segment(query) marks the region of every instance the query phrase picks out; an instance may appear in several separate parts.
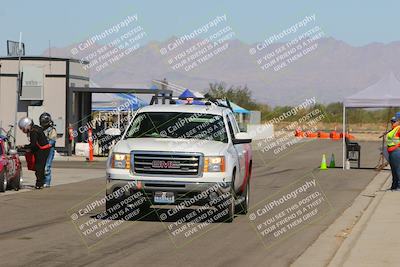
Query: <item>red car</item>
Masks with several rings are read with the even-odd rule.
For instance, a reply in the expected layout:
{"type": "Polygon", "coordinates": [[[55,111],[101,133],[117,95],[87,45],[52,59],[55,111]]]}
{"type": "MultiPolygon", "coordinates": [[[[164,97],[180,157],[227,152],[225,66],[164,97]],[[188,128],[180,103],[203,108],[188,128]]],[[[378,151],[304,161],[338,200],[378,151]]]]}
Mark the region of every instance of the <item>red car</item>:
{"type": "Polygon", "coordinates": [[[18,154],[16,150],[10,149],[10,144],[8,140],[5,136],[0,136],[0,192],[4,192],[8,189],[12,189],[16,190],[16,191],[20,189],[21,185],[22,168],[20,159],[18,154]]]}

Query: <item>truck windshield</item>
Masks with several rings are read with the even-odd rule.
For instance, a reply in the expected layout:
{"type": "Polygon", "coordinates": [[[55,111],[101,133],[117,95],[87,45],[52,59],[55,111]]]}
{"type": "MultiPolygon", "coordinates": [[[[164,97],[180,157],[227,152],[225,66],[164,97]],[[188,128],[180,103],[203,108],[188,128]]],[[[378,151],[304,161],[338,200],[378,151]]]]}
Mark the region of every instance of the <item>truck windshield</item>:
{"type": "Polygon", "coordinates": [[[210,114],[194,113],[162,112],[148,112],[144,113],[139,113],[135,118],[128,130],[125,138],[173,138],[196,139],[203,139],[223,142],[227,143],[227,135],[224,122],[222,116],[210,114]]]}

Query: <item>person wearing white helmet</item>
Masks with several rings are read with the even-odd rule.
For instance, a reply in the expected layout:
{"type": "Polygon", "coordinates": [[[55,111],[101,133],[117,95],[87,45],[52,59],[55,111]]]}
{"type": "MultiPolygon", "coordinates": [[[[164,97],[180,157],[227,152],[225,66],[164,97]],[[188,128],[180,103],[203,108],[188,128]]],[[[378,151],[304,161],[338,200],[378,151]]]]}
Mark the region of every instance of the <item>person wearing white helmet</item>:
{"type": "Polygon", "coordinates": [[[29,136],[30,143],[22,147],[29,150],[33,153],[35,160],[35,168],[36,184],[35,188],[39,189],[43,188],[44,184],[45,172],[45,166],[46,162],[49,152],[50,146],[44,133],[41,127],[33,123],[33,120],[27,117],[25,117],[19,120],[18,125],[21,130],[29,136]]]}

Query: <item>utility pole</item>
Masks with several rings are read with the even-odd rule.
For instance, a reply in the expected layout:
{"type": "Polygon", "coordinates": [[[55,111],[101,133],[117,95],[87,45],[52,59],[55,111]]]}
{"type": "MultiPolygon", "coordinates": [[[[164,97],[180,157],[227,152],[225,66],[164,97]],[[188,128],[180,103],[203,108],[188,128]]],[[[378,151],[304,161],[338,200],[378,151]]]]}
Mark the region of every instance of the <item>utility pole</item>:
{"type": "Polygon", "coordinates": [[[18,69],[17,80],[16,99],[16,106],[14,123],[13,132],[14,137],[13,140],[14,140],[13,144],[13,148],[16,149],[16,134],[18,115],[18,108],[19,100],[21,85],[21,72],[20,67],[21,63],[22,45],[21,40],[22,42],[22,32],[20,32],[19,42],[18,47],[18,69]]]}

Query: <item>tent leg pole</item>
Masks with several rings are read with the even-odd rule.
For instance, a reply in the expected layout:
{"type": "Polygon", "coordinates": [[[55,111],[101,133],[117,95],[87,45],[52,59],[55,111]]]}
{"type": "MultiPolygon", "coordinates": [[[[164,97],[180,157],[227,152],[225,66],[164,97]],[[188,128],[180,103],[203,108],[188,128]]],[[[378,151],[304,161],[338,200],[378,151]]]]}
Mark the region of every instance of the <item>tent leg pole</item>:
{"type": "Polygon", "coordinates": [[[342,130],[343,134],[342,141],[342,148],[343,154],[342,152],[343,160],[342,165],[343,171],[345,168],[345,159],[346,155],[345,138],[345,133],[346,121],[345,123],[346,117],[346,109],[344,105],[343,106],[343,121],[342,130]]]}

